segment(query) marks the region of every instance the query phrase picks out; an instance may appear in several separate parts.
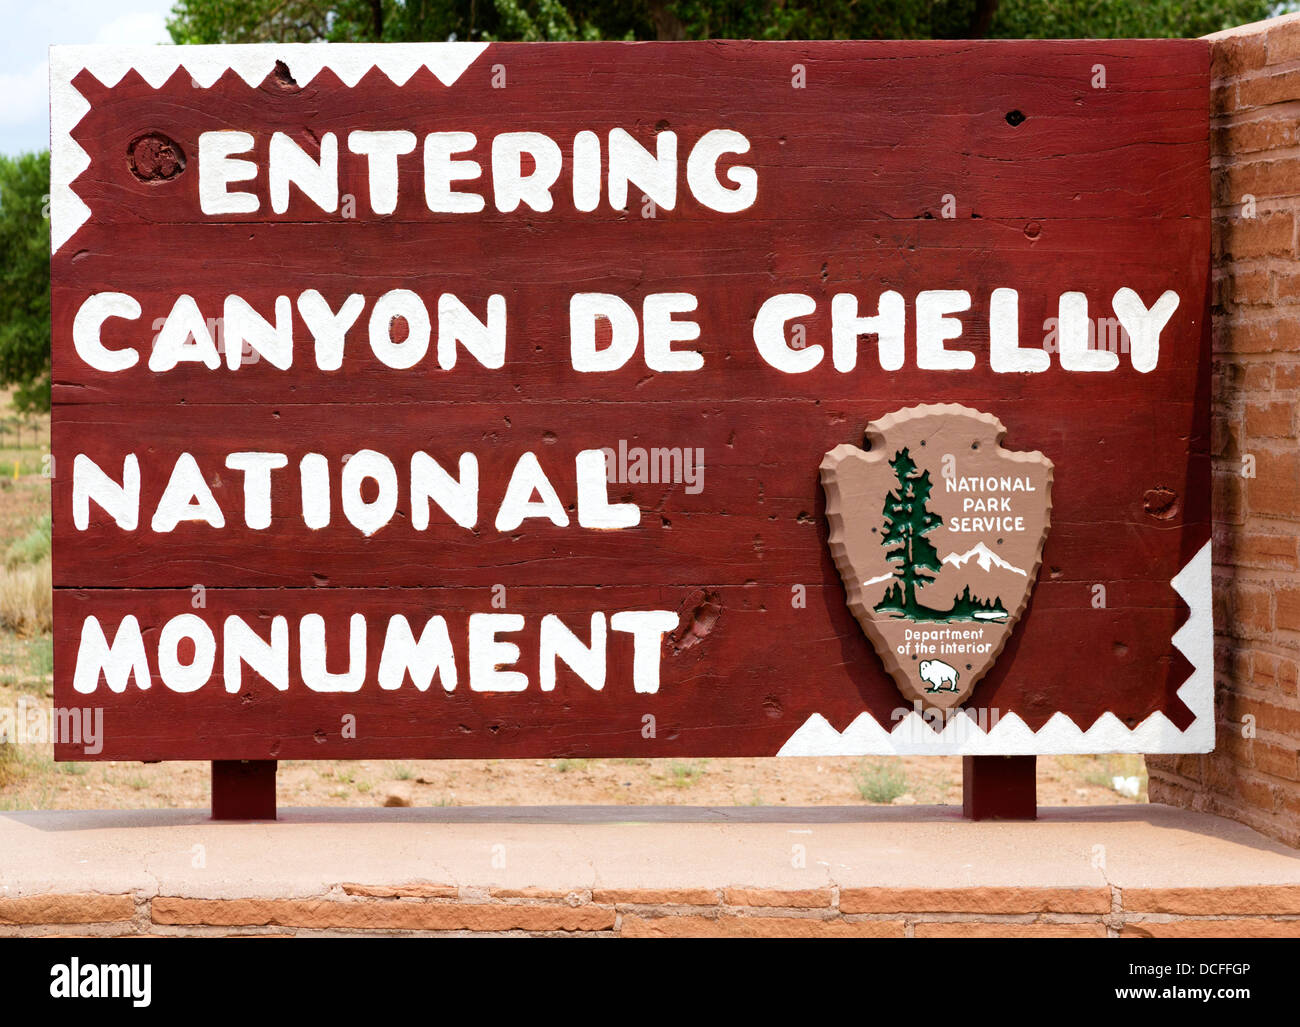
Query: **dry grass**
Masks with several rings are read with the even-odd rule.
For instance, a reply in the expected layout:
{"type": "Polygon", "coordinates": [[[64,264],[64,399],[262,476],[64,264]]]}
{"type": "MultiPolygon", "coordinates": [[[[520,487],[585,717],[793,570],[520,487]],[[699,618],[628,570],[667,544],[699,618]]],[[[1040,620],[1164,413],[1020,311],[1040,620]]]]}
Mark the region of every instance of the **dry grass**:
{"type": "Polygon", "coordinates": [[[28,636],[50,633],[52,626],[52,574],[50,561],[46,559],[34,565],[22,565],[9,569],[0,569],[0,625],[19,635],[28,636]]]}
{"type": "Polygon", "coordinates": [[[16,745],[8,742],[0,742],[0,788],[19,780],[23,775],[19,753],[16,745]]]}

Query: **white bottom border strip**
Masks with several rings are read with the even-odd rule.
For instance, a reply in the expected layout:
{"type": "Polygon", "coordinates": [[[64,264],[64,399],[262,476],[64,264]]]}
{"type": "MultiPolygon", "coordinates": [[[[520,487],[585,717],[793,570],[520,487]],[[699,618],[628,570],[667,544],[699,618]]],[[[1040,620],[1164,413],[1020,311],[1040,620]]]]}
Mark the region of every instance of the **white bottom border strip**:
{"type": "Polygon", "coordinates": [[[1160,711],[1130,729],[1109,711],[1084,732],[1065,713],[1055,713],[1036,733],[1014,712],[998,717],[994,711],[951,711],[941,731],[930,725],[916,708],[900,704],[889,727],[881,724],[865,710],[840,733],[820,714],[814,714],[780,747],[779,756],[974,755],[1082,754],[1117,752],[1148,753],[1200,753],[1214,750],[1212,575],[1211,544],[1207,542],[1170,582],[1189,607],[1189,616],[1170,641],[1192,664],[1192,673],[1176,693],[1195,716],[1186,730],[1180,730],[1160,711]]]}

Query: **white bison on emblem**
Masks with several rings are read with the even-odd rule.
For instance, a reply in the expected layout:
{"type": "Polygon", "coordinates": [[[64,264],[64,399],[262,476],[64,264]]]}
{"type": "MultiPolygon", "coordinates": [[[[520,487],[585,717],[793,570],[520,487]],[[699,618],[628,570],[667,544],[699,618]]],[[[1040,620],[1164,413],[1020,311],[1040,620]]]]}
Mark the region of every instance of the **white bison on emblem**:
{"type": "Polygon", "coordinates": [[[930,684],[926,692],[949,691],[954,692],[958,691],[956,683],[959,675],[957,670],[943,661],[937,660],[924,660],[919,663],[919,672],[922,680],[930,684]]]}

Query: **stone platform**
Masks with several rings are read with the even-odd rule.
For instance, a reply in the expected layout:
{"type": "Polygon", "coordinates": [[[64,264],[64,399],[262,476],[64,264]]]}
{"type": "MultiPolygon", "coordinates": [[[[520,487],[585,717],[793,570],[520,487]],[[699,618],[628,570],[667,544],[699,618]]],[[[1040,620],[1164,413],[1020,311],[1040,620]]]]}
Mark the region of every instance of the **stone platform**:
{"type": "Polygon", "coordinates": [[[1275,936],[1300,937],[1300,853],[1232,821],[1163,805],[1043,809],[1037,822],[965,822],[952,807],[530,807],[282,810],[279,822],[215,823],[204,810],[0,813],[0,935],[136,935],[543,934],[649,936],[935,937],[940,936],[1275,936]]]}

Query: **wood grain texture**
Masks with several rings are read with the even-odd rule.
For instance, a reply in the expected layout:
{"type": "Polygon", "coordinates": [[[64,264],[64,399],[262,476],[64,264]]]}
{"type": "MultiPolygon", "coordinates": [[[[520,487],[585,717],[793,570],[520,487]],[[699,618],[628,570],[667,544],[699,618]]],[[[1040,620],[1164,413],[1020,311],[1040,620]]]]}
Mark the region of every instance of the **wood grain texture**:
{"type": "Polygon", "coordinates": [[[72,132],[92,160],[72,186],[92,215],[53,259],[55,704],[86,705],[70,687],[83,618],[138,616],[150,646],[168,618],[194,612],[219,629],[225,616],[325,615],[331,648],[341,652],[351,612],[370,618],[368,683],[349,696],[311,693],[295,672],[285,693],[250,675],[247,692],[230,696],[216,680],[186,696],[160,686],[93,695],[108,717],[104,759],[290,759],[318,757],[771,755],[815,712],[840,729],[865,710],[886,725],[902,699],[850,612],[830,553],[817,465],[837,444],[861,445],[868,422],[903,406],[947,401],[987,411],[1007,426],[1007,448],[1042,451],[1056,466],[1051,529],[1033,596],[1001,656],[966,704],[1017,713],[1036,729],[1061,710],[1085,728],[1108,710],[1131,728],[1158,710],[1183,728],[1193,716],[1175,695],[1190,667],[1169,641],[1187,614],[1168,582],[1210,538],[1208,47],[1200,41],[1118,42],[492,45],[451,89],[421,71],[399,88],[376,70],[349,90],[327,69],[298,89],[272,78],[254,90],[232,73],[201,90],[182,71],[156,91],[132,71],[110,89],[84,71],[74,82],[92,107],[72,132]],[[107,322],[104,344],[144,348],[180,292],[213,318],[233,292],[268,316],[277,297],[311,288],[337,307],[348,294],[412,288],[432,307],[448,291],[482,317],[489,294],[504,295],[510,319],[505,367],[488,370],[463,353],[455,369],[384,367],[369,349],[365,313],[349,334],[340,371],[317,370],[310,336],[295,317],[295,364],[101,373],[73,352],[72,320],[87,295],[112,289],[138,298],[142,318],[107,322]],[[455,640],[470,612],[491,612],[492,585],[505,585],[508,612],[525,614],[522,668],[535,675],[537,622],[555,612],[578,630],[593,610],[676,609],[681,626],[663,645],[659,693],[633,694],[628,639],[611,637],[607,687],[596,693],[563,668],[556,692],[381,691],[373,680],[387,616],[447,614],[455,640]],[[521,130],[551,133],[566,154],[552,211],[436,216],[423,207],[419,152],[399,162],[399,205],[388,218],[370,213],[363,163],[341,143],[348,130],[475,131],[486,176],[491,136],[521,130]],[[565,188],[573,134],[616,127],[650,145],[655,131],[672,128],[684,147],[717,126],[745,132],[760,182],[756,205],[742,214],[716,214],[683,194],[676,210],[577,212],[565,188]],[[1153,372],[1070,373],[996,374],[989,368],[988,296],[999,286],[1019,289],[1022,345],[1041,343],[1062,291],[1083,291],[1095,316],[1112,317],[1110,297],[1127,286],[1149,303],[1168,288],[1181,296],[1153,372]],[[501,533],[491,523],[515,460],[533,451],[570,508],[578,450],[625,445],[701,449],[704,487],[634,482],[610,485],[610,500],[640,507],[637,527],[604,532],[533,521],[501,533]],[[264,171],[252,185],[263,212],[210,219],[199,211],[195,157],[199,133],[228,127],[253,132],[260,165],[274,130],[309,146],[327,130],[340,135],[340,192],[357,196],[356,219],[325,215],[297,194],[286,215],[271,214],[264,171]],[[569,364],[568,297],[574,291],[615,292],[637,308],[649,292],[695,292],[702,371],[656,374],[638,354],[618,372],[578,375],[569,364]],[[809,343],[829,347],[831,297],[853,292],[866,315],[886,288],[908,299],[907,361],[884,372],[866,336],[855,370],[780,374],[758,357],[751,331],[759,305],[774,293],[806,292],[818,309],[801,321],[809,343]],[[367,447],[387,454],[398,468],[399,502],[393,522],[367,538],[344,521],[336,490],[328,530],[304,526],[295,467],[309,451],[328,457],[336,489],[344,456],[367,447]],[[452,468],[462,451],[479,458],[480,522],[470,531],[435,513],[427,530],[413,529],[404,471],[417,450],[452,468]],[[124,533],[95,506],[85,532],[72,525],[72,464],[77,453],[117,469],[129,451],[141,458],[142,528],[124,533]],[[955,347],[975,352],[973,371],[917,369],[913,298],[924,289],[969,289],[973,299],[955,347]],[[227,518],[224,530],[190,522],[158,535],[147,522],[180,453],[195,456],[227,518]],[[223,466],[230,451],[285,452],[290,466],[272,477],[272,526],[244,528],[241,476],[223,466]],[[146,132],[166,134],[190,159],[170,180],[139,181],[126,160],[132,142],[146,132]],[[1148,491],[1173,492],[1173,508],[1149,513],[1148,491]],[[356,740],[338,735],[343,713],[362,725],[356,740]],[[1107,88],[1090,88],[1094,64],[1106,64],[1107,88]],[[792,66],[804,65],[807,88],[791,89],[792,66]],[[205,586],[207,607],[193,609],[191,586],[205,586]],[[491,88],[493,66],[505,66],[507,88],[491,88]],[[646,713],[659,723],[655,739],[641,737],[646,713]],[[1106,608],[1091,605],[1097,583],[1107,586],[1106,608]]]}

